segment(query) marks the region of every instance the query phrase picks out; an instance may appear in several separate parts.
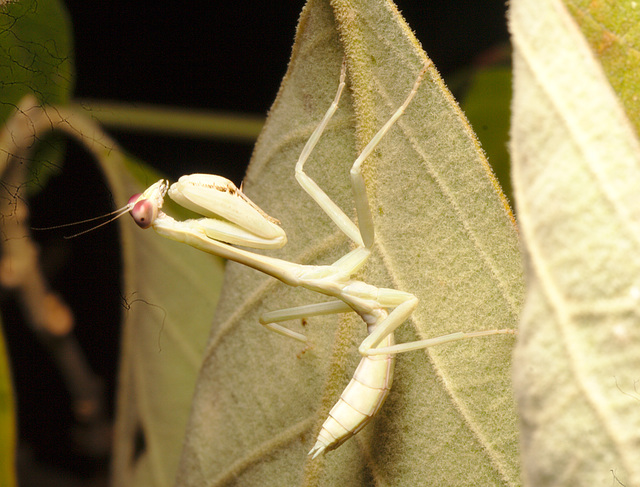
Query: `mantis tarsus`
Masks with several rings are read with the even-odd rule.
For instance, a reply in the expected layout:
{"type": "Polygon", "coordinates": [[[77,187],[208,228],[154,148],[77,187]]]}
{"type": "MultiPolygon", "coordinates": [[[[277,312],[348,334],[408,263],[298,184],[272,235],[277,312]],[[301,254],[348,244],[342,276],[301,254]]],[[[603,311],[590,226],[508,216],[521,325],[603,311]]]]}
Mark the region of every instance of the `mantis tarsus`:
{"type": "Polygon", "coordinates": [[[394,343],[394,330],[408,319],[418,304],[418,299],[410,293],[394,289],[380,288],[352,278],[370,256],[374,242],[374,226],[361,169],[363,163],[407,107],[416,93],[426,72],[425,66],[404,102],[365,147],[352,166],[350,174],[354,195],[358,227],[304,171],[304,165],[336,110],[345,85],[346,66],[343,62],[338,90],[326,114],[307,142],[296,164],[295,176],[299,184],[357,247],[331,265],[302,265],[258,254],[232,246],[232,244],[256,248],[277,248],[286,244],[286,236],[276,220],[270,217],[251,201],[230,181],[218,176],[199,174],[184,176],[171,186],[164,180],[158,181],[141,194],[133,196],[123,211],[129,211],[138,225],[144,228],[150,227],[165,237],[188,244],[198,249],[244,264],[274,277],[291,286],[299,286],[333,297],[333,301],[268,312],[259,321],[270,330],[306,343],[305,336],[280,324],[285,321],[337,313],[356,312],[367,324],[369,335],[358,348],[363,357],[351,381],[329,414],[309,455],[315,457],[338,446],[365,426],[378,411],[384,402],[391,386],[395,354],[474,337],[516,333],[512,329],[488,330],[466,333],[461,332],[434,338],[399,344],[394,343]],[[160,210],[167,192],[174,201],[204,216],[199,219],[177,221],[160,210]]]}

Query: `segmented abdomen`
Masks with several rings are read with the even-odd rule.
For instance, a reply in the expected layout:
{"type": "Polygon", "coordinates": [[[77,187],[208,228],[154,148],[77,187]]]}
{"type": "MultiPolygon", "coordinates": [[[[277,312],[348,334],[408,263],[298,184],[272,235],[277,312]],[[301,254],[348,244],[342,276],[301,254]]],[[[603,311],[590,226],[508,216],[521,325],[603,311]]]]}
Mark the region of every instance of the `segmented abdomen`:
{"type": "MultiPolygon", "coordinates": [[[[363,428],[379,410],[386,399],[392,384],[394,363],[395,357],[391,355],[376,355],[363,357],[358,366],[352,379],[343,392],[340,398],[331,410],[319,433],[316,444],[309,453],[315,457],[340,445],[363,428]]],[[[386,347],[395,343],[392,334],[377,346],[386,347]]]]}

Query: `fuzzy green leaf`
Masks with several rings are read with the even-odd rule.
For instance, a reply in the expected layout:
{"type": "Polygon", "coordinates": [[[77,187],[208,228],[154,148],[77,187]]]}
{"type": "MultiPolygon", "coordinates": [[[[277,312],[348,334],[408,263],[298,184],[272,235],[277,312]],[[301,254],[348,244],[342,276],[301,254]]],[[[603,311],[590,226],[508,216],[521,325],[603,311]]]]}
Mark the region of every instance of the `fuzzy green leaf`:
{"type": "MultiPolygon", "coordinates": [[[[514,98],[511,148],[516,202],[527,259],[527,302],[522,314],[521,333],[514,361],[514,382],[521,415],[525,484],[539,487],[550,485],[640,485],[640,412],[637,385],[640,366],[640,317],[637,310],[640,297],[640,191],[640,142],[601,66],[566,7],[558,0],[513,0],[510,14],[514,48],[514,98]]],[[[626,4],[626,17],[634,18],[634,1],[626,4]]]]}
{"type": "MultiPolygon", "coordinates": [[[[361,320],[353,315],[310,318],[304,331],[315,346],[304,353],[300,344],[260,328],[257,320],[262,312],[324,300],[309,291],[291,288],[239,265],[230,264],[198,384],[178,480],[180,486],[255,485],[517,485],[519,481],[517,424],[510,383],[510,357],[514,339],[503,336],[468,341],[398,356],[393,391],[376,421],[324,459],[311,460],[306,456],[328,411],[352,375],[359,358],[357,346],[367,334],[361,320]]],[[[396,332],[398,342],[455,332],[516,326],[523,292],[518,241],[511,214],[464,117],[432,66],[414,100],[364,168],[377,231],[375,252],[359,277],[369,283],[413,292],[422,300],[412,319],[396,332]]],[[[268,253],[290,261],[307,264],[331,263],[351,249],[345,238],[295,182],[293,168],[303,145],[333,100],[343,57],[347,56],[349,85],[335,117],[306,165],[307,172],[343,208],[354,214],[348,171],[357,153],[406,97],[427,58],[393,4],[382,0],[350,2],[311,0],[302,13],[289,69],[256,148],[244,189],[258,205],[281,220],[290,240],[284,250],[268,253]]]]}

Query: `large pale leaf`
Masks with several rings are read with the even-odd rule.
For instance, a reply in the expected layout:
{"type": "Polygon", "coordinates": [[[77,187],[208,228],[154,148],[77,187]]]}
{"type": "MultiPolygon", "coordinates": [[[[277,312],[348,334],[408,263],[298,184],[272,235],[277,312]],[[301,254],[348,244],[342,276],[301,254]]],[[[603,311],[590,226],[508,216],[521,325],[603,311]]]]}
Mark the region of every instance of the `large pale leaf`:
{"type": "MultiPolygon", "coordinates": [[[[358,363],[357,344],[367,335],[361,319],[351,315],[309,319],[305,331],[314,347],[302,354],[302,345],[260,328],[257,321],[262,312],[326,299],[305,290],[290,288],[255,271],[231,263],[200,375],[177,485],[357,485],[375,483],[391,485],[515,485],[519,484],[517,424],[510,387],[510,355],[515,340],[504,336],[474,340],[401,355],[397,361],[395,383],[387,403],[374,423],[327,457],[311,461],[307,456],[320,426],[358,363]]],[[[457,331],[516,326],[523,290],[517,235],[509,211],[468,124],[432,66],[409,109],[364,166],[377,230],[375,253],[360,277],[367,282],[414,292],[422,301],[410,321],[397,332],[400,342],[457,331]]],[[[357,153],[404,99],[427,59],[393,4],[387,1],[333,2],[311,0],[302,13],[290,65],[245,179],[245,190],[264,209],[281,220],[290,240],[287,247],[270,255],[305,264],[331,263],[350,249],[348,242],[295,182],[293,167],[302,147],[335,96],[342,57],[347,55],[349,84],[338,111],[308,163],[308,173],[351,215],[353,206],[348,171],[357,153]]]]}
{"type": "MultiPolygon", "coordinates": [[[[640,296],[640,191],[640,147],[636,135],[601,67],[565,6],[558,0],[519,0],[511,2],[511,25],[514,47],[515,91],[511,145],[515,193],[520,224],[527,257],[527,299],[522,318],[520,339],[514,361],[515,385],[521,416],[525,482],[529,485],[640,485],[640,412],[637,388],[640,366],[640,317],[637,312],[640,296]]],[[[631,2],[627,8],[627,16],[637,27],[637,15],[631,2]]]]}
{"type": "MultiPolygon", "coordinates": [[[[120,223],[124,272],[123,295],[127,305],[124,316],[113,465],[113,485],[168,487],[174,480],[196,378],[222,281],[223,264],[221,260],[159,237],[152,230],[142,231],[128,218],[120,223]]],[[[155,174],[147,172],[136,181],[130,174],[135,167],[130,164],[125,168],[117,153],[102,162],[116,201],[123,202],[155,180],[155,174]]]]}

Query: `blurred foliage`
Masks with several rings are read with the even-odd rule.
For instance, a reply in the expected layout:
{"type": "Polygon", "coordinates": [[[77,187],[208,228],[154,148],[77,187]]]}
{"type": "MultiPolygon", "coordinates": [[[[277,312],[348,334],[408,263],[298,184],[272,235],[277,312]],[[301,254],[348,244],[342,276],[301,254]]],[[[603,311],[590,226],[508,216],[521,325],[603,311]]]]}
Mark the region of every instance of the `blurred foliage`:
{"type": "MultiPolygon", "coordinates": [[[[1,98],[0,103],[0,120],[4,120],[14,111],[18,101],[28,94],[34,94],[42,103],[53,104],[66,103],[70,100],[74,86],[75,75],[71,21],[63,2],[58,0],[21,0],[0,5],[0,81],[1,98]]],[[[40,144],[29,165],[30,179],[26,181],[29,192],[36,191],[47,183],[49,178],[59,170],[65,143],[58,137],[50,133],[47,139],[40,144]]]]}
{"type": "Polygon", "coordinates": [[[510,117],[510,106],[512,95],[512,83],[511,70],[509,66],[498,65],[478,68],[472,72],[462,103],[463,110],[480,141],[490,163],[509,201],[513,203],[513,193],[511,184],[510,159],[508,148],[510,117]]]}
{"type": "Polygon", "coordinates": [[[15,402],[13,395],[11,383],[11,374],[9,364],[9,359],[5,345],[2,330],[0,327],[0,485],[8,487],[16,486],[15,458],[16,436],[16,421],[14,408],[15,402]]]}

